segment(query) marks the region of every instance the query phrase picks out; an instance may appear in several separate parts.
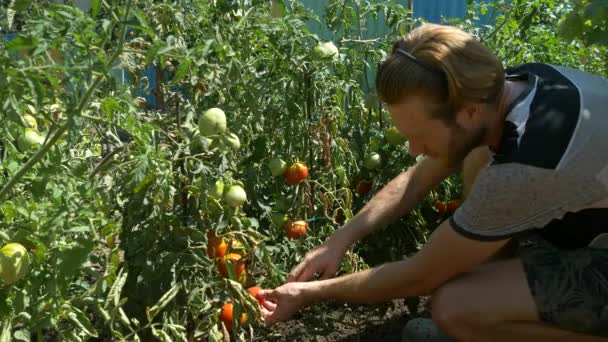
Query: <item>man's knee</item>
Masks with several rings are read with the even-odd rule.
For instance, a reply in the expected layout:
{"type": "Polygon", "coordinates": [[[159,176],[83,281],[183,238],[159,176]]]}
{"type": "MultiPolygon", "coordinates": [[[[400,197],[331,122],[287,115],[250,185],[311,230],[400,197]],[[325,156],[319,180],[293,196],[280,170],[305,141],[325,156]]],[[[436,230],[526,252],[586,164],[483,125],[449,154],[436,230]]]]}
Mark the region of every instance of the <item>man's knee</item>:
{"type": "Polygon", "coordinates": [[[431,307],[433,320],[448,334],[460,340],[466,340],[473,336],[476,329],[483,326],[492,324],[492,319],[487,312],[482,312],[480,306],[475,305],[476,298],[474,286],[467,286],[467,282],[460,279],[455,279],[445,284],[433,293],[431,307]]]}
{"type": "Polygon", "coordinates": [[[466,328],[467,328],[466,321],[468,320],[466,307],[463,303],[464,295],[466,295],[459,285],[455,286],[449,281],[433,293],[431,302],[432,318],[442,330],[452,337],[456,337],[460,339],[467,333],[466,328]]]}

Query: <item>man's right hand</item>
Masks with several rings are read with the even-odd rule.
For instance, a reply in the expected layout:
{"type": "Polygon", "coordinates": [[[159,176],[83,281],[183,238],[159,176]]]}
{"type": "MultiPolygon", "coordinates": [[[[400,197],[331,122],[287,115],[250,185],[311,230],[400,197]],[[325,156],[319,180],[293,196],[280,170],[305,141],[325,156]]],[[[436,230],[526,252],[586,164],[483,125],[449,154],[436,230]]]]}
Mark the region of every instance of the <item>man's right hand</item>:
{"type": "Polygon", "coordinates": [[[287,282],[305,282],[311,279],[315,274],[319,274],[321,280],[331,278],[335,276],[338,270],[341,261],[348,248],[349,247],[334,238],[329,238],[325,242],[306,254],[304,258],[289,274],[287,278],[287,282]]]}

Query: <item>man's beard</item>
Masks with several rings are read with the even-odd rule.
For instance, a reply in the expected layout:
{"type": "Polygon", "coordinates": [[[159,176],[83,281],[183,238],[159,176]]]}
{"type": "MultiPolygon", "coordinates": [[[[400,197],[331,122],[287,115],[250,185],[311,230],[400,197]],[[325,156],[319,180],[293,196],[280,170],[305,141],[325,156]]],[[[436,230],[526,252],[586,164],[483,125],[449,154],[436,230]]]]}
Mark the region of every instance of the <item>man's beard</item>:
{"type": "Polygon", "coordinates": [[[487,132],[487,127],[484,126],[471,133],[467,132],[466,130],[456,123],[451,126],[451,136],[449,146],[453,146],[454,150],[449,151],[447,158],[448,164],[451,167],[457,167],[461,165],[466,156],[475,148],[481,145],[483,142],[487,132]]]}

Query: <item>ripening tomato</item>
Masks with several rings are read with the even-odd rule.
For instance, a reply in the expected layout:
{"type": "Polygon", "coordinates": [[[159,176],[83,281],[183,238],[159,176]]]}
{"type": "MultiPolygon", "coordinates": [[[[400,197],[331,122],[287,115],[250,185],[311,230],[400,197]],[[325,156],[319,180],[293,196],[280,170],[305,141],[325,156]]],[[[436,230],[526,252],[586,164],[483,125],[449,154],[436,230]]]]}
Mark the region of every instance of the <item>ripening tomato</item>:
{"type": "Polygon", "coordinates": [[[291,165],[287,171],[286,176],[286,180],[288,184],[292,185],[296,185],[300,183],[307,178],[308,174],[308,169],[306,165],[300,162],[296,162],[291,165]]]}
{"type": "Polygon", "coordinates": [[[235,268],[235,272],[236,278],[240,280],[242,275],[245,270],[245,264],[241,260],[241,255],[234,253],[228,253],[225,257],[218,260],[218,269],[220,273],[224,278],[228,278],[228,272],[226,262],[226,260],[231,260],[235,268]]]}
{"type": "MultiPolygon", "coordinates": [[[[223,304],[220,317],[222,321],[226,327],[228,331],[232,331],[233,313],[233,304],[230,302],[223,304]]],[[[240,320],[240,326],[244,325],[247,321],[247,314],[243,312],[241,315],[240,320]]]]}
{"type": "Polygon", "coordinates": [[[300,220],[296,221],[292,221],[290,220],[286,225],[286,229],[287,235],[289,238],[296,239],[300,239],[300,237],[306,234],[308,226],[306,222],[307,221],[300,220]]]}
{"type": "Polygon", "coordinates": [[[446,212],[447,208],[446,204],[440,200],[436,200],[434,203],[434,205],[438,212],[440,216],[444,216],[446,212]]]}
{"type": "Polygon", "coordinates": [[[208,236],[207,253],[210,258],[223,258],[226,253],[227,249],[227,245],[225,241],[222,237],[217,237],[214,232],[209,232],[207,236],[208,236]]]}

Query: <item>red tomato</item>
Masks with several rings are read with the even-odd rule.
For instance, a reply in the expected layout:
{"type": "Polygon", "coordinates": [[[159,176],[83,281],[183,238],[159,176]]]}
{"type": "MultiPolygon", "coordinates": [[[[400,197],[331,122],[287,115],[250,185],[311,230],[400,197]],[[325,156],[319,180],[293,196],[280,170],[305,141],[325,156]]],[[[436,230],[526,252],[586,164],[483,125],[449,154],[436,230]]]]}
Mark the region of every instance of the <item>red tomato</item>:
{"type": "Polygon", "coordinates": [[[358,194],[364,195],[368,193],[371,189],[372,185],[372,182],[367,180],[363,180],[358,182],[355,189],[358,194]]]}
{"type": "Polygon", "coordinates": [[[300,183],[307,178],[308,174],[308,169],[306,165],[300,162],[296,162],[289,167],[285,176],[286,178],[286,182],[291,185],[296,185],[300,183]]]}
{"type": "Polygon", "coordinates": [[[436,200],[434,203],[434,205],[438,212],[440,216],[444,216],[446,212],[447,208],[445,203],[440,200],[436,200]]]}

